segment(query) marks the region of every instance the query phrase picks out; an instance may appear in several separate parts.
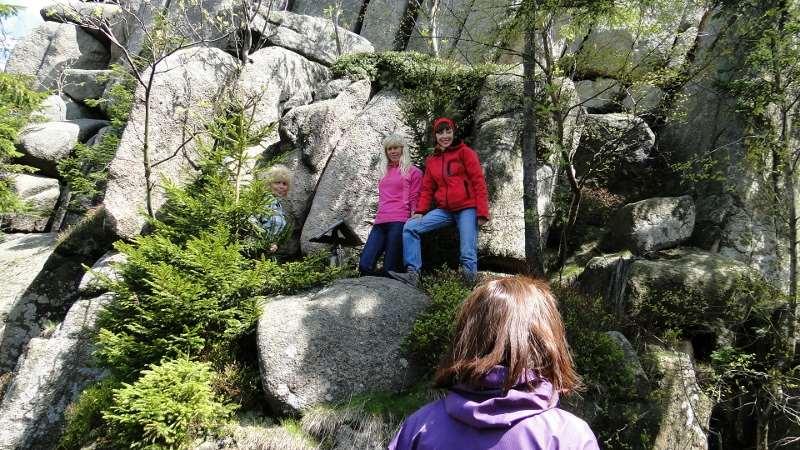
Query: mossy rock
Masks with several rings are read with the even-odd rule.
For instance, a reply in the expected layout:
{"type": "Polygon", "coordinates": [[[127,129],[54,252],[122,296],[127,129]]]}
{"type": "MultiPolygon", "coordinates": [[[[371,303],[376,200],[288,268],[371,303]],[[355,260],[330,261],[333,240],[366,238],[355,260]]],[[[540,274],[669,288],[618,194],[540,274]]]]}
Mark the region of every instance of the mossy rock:
{"type": "Polygon", "coordinates": [[[687,329],[703,323],[732,322],[739,321],[762,296],[754,295],[755,289],[765,284],[758,272],[745,264],[722,255],[691,248],[680,248],[655,253],[652,259],[635,257],[626,252],[599,256],[591,259],[576,283],[582,292],[603,296],[608,307],[620,314],[655,327],[682,329],[687,329]]]}
{"type": "Polygon", "coordinates": [[[659,253],[659,260],[637,259],[632,265],[628,283],[629,291],[628,297],[634,307],[656,292],[671,291],[686,289],[700,293],[709,301],[717,302],[729,298],[741,280],[755,280],[759,275],[750,267],[745,264],[728,257],[695,249],[676,249],[659,253]]]}
{"type": "Polygon", "coordinates": [[[707,433],[714,403],[702,390],[698,385],[692,360],[688,354],[655,346],[647,346],[647,357],[652,361],[654,370],[660,378],[657,394],[653,396],[654,406],[652,410],[659,418],[653,446],[654,450],[682,449],[693,450],[704,450],[708,448],[707,433]]]}

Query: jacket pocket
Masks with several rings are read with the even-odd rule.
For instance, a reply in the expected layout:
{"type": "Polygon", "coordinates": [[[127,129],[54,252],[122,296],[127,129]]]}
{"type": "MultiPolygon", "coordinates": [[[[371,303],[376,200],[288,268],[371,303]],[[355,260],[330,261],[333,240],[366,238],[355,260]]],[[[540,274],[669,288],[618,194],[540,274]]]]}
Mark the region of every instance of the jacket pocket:
{"type": "Polygon", "coordinates": [[[464,167],[462,163],[458,159],[454,159],[447,162],[447,176],[456,176],[460,175],[464,173],[464,167]]]}

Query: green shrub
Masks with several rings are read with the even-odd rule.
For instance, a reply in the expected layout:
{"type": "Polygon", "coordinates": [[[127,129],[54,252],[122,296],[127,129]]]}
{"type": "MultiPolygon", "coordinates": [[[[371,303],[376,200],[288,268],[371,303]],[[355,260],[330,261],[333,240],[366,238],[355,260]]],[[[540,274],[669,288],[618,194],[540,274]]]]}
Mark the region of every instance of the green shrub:
{"type": "Polygon", "coordinates": [[[135,79],[121,67],[116,65],[112,67],[113,74],[108,81],[112,83],[106,98],[86,101],[90,106],[99,106],[105,103],[110,123],[110,129],[102,135],[100,139],[92,145],[81,143],[77,144],[71,155],[59,161],[58,166],[59,173],[69,186],[72,196],[70,203],[71,209],[80,210],[86,206],[98,202],[104,192],[108,174],[108,167],[115,155],[123,132],[128,120],[133,105],[135,86],[135,79]]]}
{"type": "Polygon", "coordinates": [[[403,349],[419,364],[426,369],[432,371],[438,364],[445,353],[449,348],[458,309],[470,292],[470,288],[466,286],[458,272],[446,270],[441,270],[423,280],[422,288],[430,298],[430,303],[422,313],[416,319],[409,334],[403,343],[403,349]]]}
{"type": "Polygon", "coordinates": [[[702,290],[680,287],[661,289],[652,289],[643,299],[636,312],[633,325],[646,333],[661,338],[677,331],[684,337],[689,336],[693,332],[722,324],[727,327],[736,327],[743,323],[759,308],[766,304],[773,304],[783,298],[782,294],[776,289],[761,281],[747,276],[742,276],[734,282],[730,289],[718,295],[712,295],[702,290]]]}
{"type": "Polygon", "coordinates": [[[420,161],[430,151],[426,148],[433,144],[429,126],[436,116],[449,116],[458,120],[463,137],[472,135],[474,116],[483,83],[490,74],[500,71],[498,66],[488,64],[475,66],[464,65],[457,62],[415,52],[390,52],[353,54],[340,57],[331,68],[336,77],[349,77],[355,79],[368,79],[376,83],[379,88],[396,90],[401,94],[402,100],[401,108],[404,115],[404,122],[413,132],[419,152],[416,159],[420,161]]]}
{"type": "Polygon", "coordinates": [[[22,173],[35,171],[30,167],[13,163],[13,159],[23,155],[16,150],[16,142],[20,131],[29,123],[31,114],[35,111],[48,94],[34,91],[34,78],[27,76],[0,72],[0,213],[5,213],[19,211],[26,209],[25,204],[15,195],[7,178],[8,174],[22,173]]]}
{"type": "Polygon", "coordinates": [[[260,407],[260,402],[263,397],[263,393],[259,370],[255,367],[243,363],[239,361],[232,361],[219,368],[212,381],[213,390],[227,400],[235,404],[241,409],[246,411],[251,410],[258,410],[260,407]]]}
{"type": "Polygon", "coordinates": [[[569,287],[555,285],[554,294],[558,300],[569,343],[577,370],[582,377],[586,390],[582,401],[592,404],[595,418],[590,425],[604,448],[649,448],[651,422],[647,422],[647,408],[639,397],[641,393],[637,392],[635,374],[618,343],[605,332],[612,330],[620,330],[622,325],[616,318],[605,309],[602,299],[598,297],[588,297],[569,287]],[[627,443],[643,440],[641,447],[627,443]]]}
{"type": "Polygon", "coordinates": [[[237,343],[252,333],[260,310],[259,301],[264,295],[287,294],[329,281],[349,272],[329,266],[324,255],[310,255],[299,261],[280,263],[264,256],[264,248],[286,237],[269,235],[251,223],[250,218],[271,213],[269,206],[274,200],[265,183],[255,182],[245,185],[234,183],[236,169],[243,146],[251,143],[248,137],[235,137],[249,129],[232,118],[213,133],[229,136],[214,145],[200,145],[200,174],[194,182],[184,187],[164,182],[167,200],[158,219],[151,219],[152,234],[135,237],[132,243],[117,243],[116,248],[127,256],[127,263],[120,268],[122,280],[109,286],[117,299],[100,316],[96,355],[124,381],[133,377],[141,368],[164,359],[185,356],[213,362],[219,369],[234,360],[237,343]]]}
{"type": "MultiPolygon", "coordinates": [[[[347,270],[328,267],[327,255],[317,254],[282,264],[266,256],[264,249],[269,243],[282,240],[286,236],[262,236],[249,219],[254,216],[268,213],[273,198],[264,183],[236,184],[237,163],[243,164],[239,151],[248,138],[242,137],[200,146],[200,173],[194,182],[182,187],[165,182],[167,202],[156,219],[150,219],[151,233],[114,246],[128,258],[119,268],[121,279],[106,281],[116,300],[100,313],[95,356],[122,382],[137,381],[115,391],[113,405],[99,405],[92,418],[100,411],[106,430],[99,434],[114,448],[183,448],[195,437],[214,430],[233,408],[220,403],[214,395],[243,406],[255,407],[260,388],[252,345],[255,326],[265,296],[293,293],[347,274],[347,270]],[[220,372],[213,376],[212,367],[220,372]]],[[[232,121],[230,137],[249,131],[232,121]]]]}
{"type": "Polygon", "coordinates": [[[740,282],[734,292],[739,301],[748,301],[752,306],[744,320],[725,324],[731,331],[723,340],[718,338],[697,378],[705,392],[714,400],[716,415],[730,419],[719,424],[719,445],[728,448],[739,448],[752,447],[752,436],[748,431],[752,430],[751,411],[762,412],[772,410],[772,417],[768,419],[770,431],[776,430],[775,435],[794,436],[800,435],[800,419],[797,414],[797,405],[792,402],[800,386],[800,367],[796,359],[787,361],[786,354],[790,344],[785,335],[785,317],[787,305],[787,296],[764,280],[740,282]]]}
{"type": "Polygon", "coordinates": [[[135,78],[123,67],[119,65],[111,65],[112,72],[108,79],[103,81],[108,81],[110,85],[103,98],[95,99],[87,99],[86,102],[90,107],[103,107],[107,113],[110,124],[113,128],[121,130],[126,127],[132,108],[135,97],[134,93],[137,86],[135,78]]]}
{"type": "Polygon", "coordinates": [[[209,364],[194,362],[184,358],[150,366],[137,381],[114,391],[112,406],[102,414],[108,426],[108,434],[113,443],[121,447],[136,449],[178,449],[189,448],[194,440],[220,428],[232,414],[234,407],[220,401],[211,386],[213,373],[209,364]]]}
{"type": "Polygon", "coordinates": [[[81,394],[77,401],[68,406],[65,413],[66,425],[57,448],[66,450],[79,449],[96,441],[103,440],[105,426],[102,415],[103,411],[113,404],[114,389],[119,388],[119,382],[112,378],[107,378],[87,388],[81,394]]]}
{"type": "Polygon", "coordinates": [[[582,376],[587,387],[617,397],[630,394],[634,379],[632,370],[626,366],[624,354],[621,347],[605,332],[618,329],[620,325],[613,316],[605,310],[602,299],[587,297],[570,288],[556,286],[553,293],[558,300],[568,339],[577,369],[582,376]]]}
{"type": "Polygon", "coordinates": [[[249,184],[240,191],[238,201],[234,201],[236,194],[231,178],[230,171],[221,160],[215,162],[221,152],[206,153],[206,157],[215,159],[206,161],[197,180],[189,186],[181,187],[165,179],[164,186],[168,200],[160,212],[161,219],[151,223],[157,232],[175,242],[182,242],[189,237],[198,235],[204,231],[221,227],[227,229],[233,239],[241,246],[241,250],[249,256],[253,256],[265,251],[272,244],[283,240],[292,233],[288,226],[280,235],[270,235],[249,220],[253,216],[267,216],[273,212],[268,206],[273,203],[274,198],[266,183],[256,182],[249,184]]]}
{"type": "Polygon", "coordinates": [[[127,263],[121,266],[122,281],[111,285],[118,298],[100,315],[97,356],[121,377],[127,378],[146,365],[160,360],[185,355],[207,359],[224,358],[216,362],[222,364],[232,356],[230,350],[240,338],[252,332],[260,312],[259,304],[261,296],[293,293],[334,279],[346,273],[341,269],[327,267],[327,257],[318,253],[298,261],[281,264],[271,259],[252,260],[245,257],[227,229],[221,227],[192,238],[184,244],[177,244],[160,233],[137,237],[132,244],[119,243],[115,246],[129,257],[127,263]]]}
{"type": "Polygon", "coordinates": [[[243,256],[227,229],[221,227],[190,238],[184,245],[176,244],[160,234],[137,237],[132,244],[118,243],[115,247],[128,256],[128,262],[120,269],[124,281],[112,284],[117,299],[100,315],[97,356],[123,378],[128,378],[143,367],[167,357],[172,358],[182,355],[201,357],[210,353],[218,346],[228,347],[254,326],[259,312],[257,297],[261,283],[254,262],[243,256]]]}
{"type": "Polygon", "coordinates": [[[281,263],[272,259],[263,259],[258,261],[256,269],[262,282],[261,291],[263,295],[293,294],[315,286],[327,284],[337,279],[356,275],[354,269],[343,267],[329,267],[329,252],[321,251],[307,255],[302,260],[283,262],[281,263]]]}

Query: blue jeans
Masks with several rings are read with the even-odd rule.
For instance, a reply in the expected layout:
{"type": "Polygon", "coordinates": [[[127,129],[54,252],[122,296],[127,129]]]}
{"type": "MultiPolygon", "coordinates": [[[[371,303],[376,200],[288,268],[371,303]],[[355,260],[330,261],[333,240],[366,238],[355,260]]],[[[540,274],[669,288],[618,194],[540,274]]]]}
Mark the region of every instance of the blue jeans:
{"type": "Polygon", "coordinates": [[[404,262],[407,270],[419,272],[422,266],[421,249],[421,235],[428,232],[454,224],[458,227],[460,246],[460,263],[465,272],[473,275],[477,274],[477,238],[478,234],[477,215],[475,208],[468,208],[458,211],[452,212],[441,209],[434,209],[418,219],[411,219],[407,221],[403,231],[403,250],[404,262]]]}
{"type": "Polygon", "coordinates": [[[359,270],[362,275],[384,275],[386,271],[402,271],[403,267],[402,261],[403,249],[402,251],[403,243],[402,237],[404,222],[389,222],[374,225],[371,230],[366,243],[362,251],[359,262],[359,270]],[[377,260],[384,253],[383,273],[376,273],[375,271],[377,260]]]}

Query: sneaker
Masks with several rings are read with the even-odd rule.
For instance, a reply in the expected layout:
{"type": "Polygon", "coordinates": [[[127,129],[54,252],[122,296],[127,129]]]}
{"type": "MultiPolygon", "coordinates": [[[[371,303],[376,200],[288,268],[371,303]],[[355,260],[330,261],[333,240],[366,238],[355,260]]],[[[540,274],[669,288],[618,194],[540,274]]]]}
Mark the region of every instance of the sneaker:
{"type": "Polygon", "coordinates": [[[413,287],[418,287],[420,277],[418,272],[410,270],[405,273],[396,272],[392,271],[388,271],[388,275],[392,278],[407,284],[413,287]]]}

